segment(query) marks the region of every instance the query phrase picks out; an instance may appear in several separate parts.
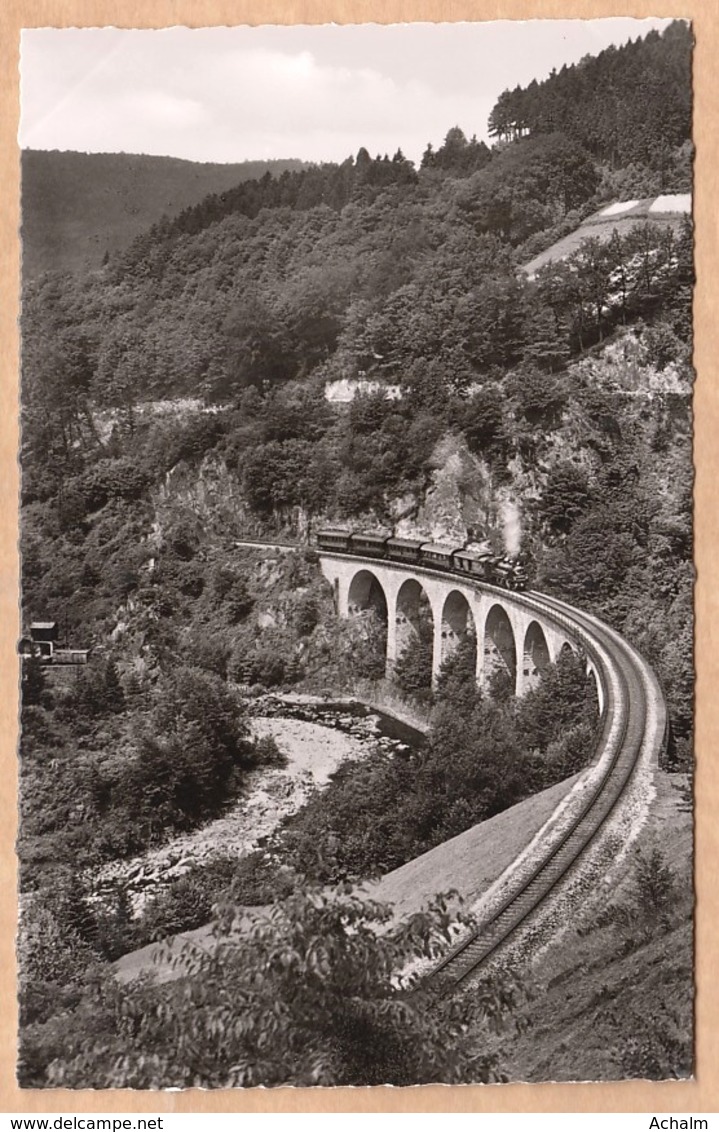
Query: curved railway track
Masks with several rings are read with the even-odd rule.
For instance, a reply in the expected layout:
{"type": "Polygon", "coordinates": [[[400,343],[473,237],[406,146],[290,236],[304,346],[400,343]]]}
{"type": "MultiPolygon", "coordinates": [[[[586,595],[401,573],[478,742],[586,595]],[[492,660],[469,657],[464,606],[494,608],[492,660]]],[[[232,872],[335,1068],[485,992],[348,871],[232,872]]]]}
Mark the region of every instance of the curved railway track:
{"type": "Polygon", "coordinates": [[[510,886],[507,894],[477,928],[458,941],[426,978],[447,992],[468,981],[545,906],[586,852],[595,843],[626,791],[641,757],[657,757],[665,738],[666,710],[656,677],[645,661],[626,641],[596,618],[541,594],[521,595],[520,602],[545,612],[577,636],[594,660],[604,686],[606,703],[597,747],[599,772],[566,828],[561,831],[529,872],[510,886]]]}
{"type": "MultiPolygon", "coordinates": [[[[582,646],[593,663],[604,692],[604,707],[596,750],[596,771],[565,826],[559,829],[530,868],[507,883],[505,893],[474,930],[462,937],[421,981],[448,992],[466,983],[540,912],[603,832],[626,793],[639,762],[657,759],[666,737],[667,715],[662,691],[654,672],[640,654],[614,630],[590,614],[581,611],[556,598],[534,592],[516,593],[478,582],[475,586],[540,613],[568,632],[582,646]]],[[[448,579],[447,573],[424,566],[411,567],[383,560],[382,566],[448,579]]],[[[336,555],[372,566],[374,560],[341,553],[336,555]]]]}
{"type": "MultiPolygon", "coordinates": [[[[468,981],[528,924],[545,906],[589,849],[595,844],[626,793],[639,761],[645,758],[656,760],[666,738],[666,708],[659,682],[647,662],[619,634],[597,618],[555,598],[535,592],[515,592],[476,581],[475,587],[533,610],[554,622],[580,644],[594,665],[604,693],[604,708],[595,752],[596,772],[568,823],[541,852],[540,858],[528,871],[507,883],[507,892],[472,932],[461,938],[422,980],[448,992],[468,981]]],[[[382,567],[447,579],[455,575],[423,565],[416,567],[381,559],[382,567]]],[[[371,568],[374,559],[333,552],[334,557],[350,558],[371,568]]]]}

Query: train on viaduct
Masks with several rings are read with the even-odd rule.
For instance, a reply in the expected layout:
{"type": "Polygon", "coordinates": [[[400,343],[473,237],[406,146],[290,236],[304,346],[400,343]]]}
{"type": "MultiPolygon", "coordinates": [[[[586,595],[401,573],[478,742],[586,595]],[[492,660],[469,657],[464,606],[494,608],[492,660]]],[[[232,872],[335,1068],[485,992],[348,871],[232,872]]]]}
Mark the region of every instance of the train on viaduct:
{"type": "MultiPolygon", "coordinates": [[[[478,686],[485,686],[498,671],[505,671],[519,697],[537,685],[543,670],[556,661],[563,649],[586,652],[571,623],[544,609],[538,609],[522,595],[523,586],[503,584],[513,568],[495,559],[492,568],[483,563],[479,575],[479,563],[490,556],[475,555],[477,570],[468,570],[465,562],[473,552],[457,552],[437,544],[421,544],[412,540],[353,540],[342,544],[338,531],[318,532],[321,571],[333,587],[338,616],[348,618],[372,609],[386,626],[386,657],[388,674],[414,636],[419,634],[421,620],[430,614],[433,634],[432,673],[435,681],[443,663],[469,633],[476,639],[476,675],[478,686]],[[484,581],[488,575],[495,584],[484,581]]],[[[595,678],[600,711],[603,706],[603,690],[594,660],[588,655],[586,665],[595,678]]]]}

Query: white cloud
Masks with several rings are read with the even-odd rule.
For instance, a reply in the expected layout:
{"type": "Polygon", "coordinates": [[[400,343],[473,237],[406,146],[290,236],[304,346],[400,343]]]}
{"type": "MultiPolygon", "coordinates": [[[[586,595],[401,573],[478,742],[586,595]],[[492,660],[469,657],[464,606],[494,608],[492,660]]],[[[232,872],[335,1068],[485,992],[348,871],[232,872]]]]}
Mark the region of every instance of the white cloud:
{"type": "Polygon", "coordinates": [[[603,46],[614,36],[648,31],[647,25],[624,20],[438,25],[283,27],[141,30],[103,29],[36,29],[22,33],[20,143],[26,147],[159,153],[202,160],[235,161],[257,157],[299,157],[311,160],[340,160],[364,146],[372,153],[392,153],[399,147],[416,161],[430,140],[437,147],[450,127],[458,125],[469,135],[485,136],[487,117],[502,88],[547,72],[551,65],[603,46]]]}
{"type": "Polygon", "coordinates": [[[206,110],[197,100],[170,94],[160,90],[149,90],[142,92],[131,92],[123,97],[124,107],[128,114],[147,125],[156,124],[163,127],[186,128],[202,124],[207,120],[206,110]]]}

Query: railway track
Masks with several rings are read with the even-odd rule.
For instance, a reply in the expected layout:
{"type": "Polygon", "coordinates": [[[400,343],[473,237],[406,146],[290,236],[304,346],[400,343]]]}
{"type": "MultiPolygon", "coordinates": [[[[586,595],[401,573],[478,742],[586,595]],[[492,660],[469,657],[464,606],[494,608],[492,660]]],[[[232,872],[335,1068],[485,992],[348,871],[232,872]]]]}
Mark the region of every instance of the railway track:
{"type": "Polygon", "coordinates": [[[500,902],[477,928],[460,940],[428,975],[425,981],[448,993],[472,979],[539,911],[558,890],[564,880],[601,833],[623,796],[642,755],[657,756],[664,740],[666,713],[658,681],[645,661],[619,635],[596,619],[545,595],[522,594],[522,603],[549,613],[582,640],[596,663],[605,689],[606,703],[598,745],[600,772],[566,828],[557,837],[526,876],[520,877],[500,902]]]}
{"type": "MultiPolygon", "coordinates": [[[[510,882],[504,895],[473,931],[461,938],[422,981],[448,993],[470,980],[543,909],[587,851],[597,841],[626,792],[640,759],[657,759],[666,738],[667,716],[663,695],[655,674],[638,652],[615,631],[595,617],[545,594],[511,592],[480,582],[476,586],[547,616],[579,642],[594,665],[604,693],[604,707],[597,746],[597,773],[566,826],[556,834],[537,862],[510,882]]],[[[446,579],[447,573],[425,566],[411,568],[419,575],[425,574],[446,579]]],[[[406,564],[382,561],[383,567],[407,569],[406,564]]],[[[334,556],[366,561],[358,556],[333,552],[334,556]]]]}
{"type": "MultiPolygon", "coordinates": [[[[657,759],[666,737],[667,716],[663,695],[655,674],[638,652],[615,631],[595,617],[557,599],[534,592],[516,592],[478,581],[476,587],[534,611],[551,620],[580,644],[594,665],[603,690],[604,708],[595,752],[598,756],[595,775],[567,826],[552,839],[532,868],[507,884],[507,893],[474,930],[459,940],[423,980],[424,987],[429,984],[446,993],[467,982],[508,943],[543,909],[587,851],[598,839],[623,797],[641,758],[657,759]]],[[[423,565],[408,567],[419,577],[426,575],[447,580],[447,572],[423,565]]],[[[332,551],[334,557],[352,558],[372,568],[373,560],[332,551]]],[[[382,560],[383,568],[407,570],[406,564],[382,560]]]]}

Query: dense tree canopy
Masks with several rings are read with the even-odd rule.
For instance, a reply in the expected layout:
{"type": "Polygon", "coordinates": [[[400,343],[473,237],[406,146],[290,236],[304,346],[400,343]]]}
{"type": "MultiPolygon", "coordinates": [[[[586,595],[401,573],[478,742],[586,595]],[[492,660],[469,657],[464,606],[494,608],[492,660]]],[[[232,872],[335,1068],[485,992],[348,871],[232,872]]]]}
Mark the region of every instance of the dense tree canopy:
{"type": "Polygon", "coordinates": [[[28,282],[23,299],[23,613],[26,620],[58,618],[72,642],[94,648],[84,673],[62,686],[32,658],[22,672],[22,890],[29,896],[23,993],[24,1079],[28,1084],[157,1086],[489,1079],[496,1070],[480,1039],[464,1043],[475,1021],[398,994],[393,975],[410,953],[430,954],[446,926],[446,908],[394,930],[385,912],[348,895],[300,891],[308,881],[335,884],[387,871],[585,766],[593,744],[596,702],[581,658],[562,657],[520,703],[501,664],[481,695],[474,685],[478,642],[468,635],[431,686],[431,621],[420,618],[396,662],[393,688],[435,712],[426,745],[345,767],[254,857],[191,874],[139,923],[119,889],[98,909],[86,884],[90,871],[214,817],[241,794],[249,769],[278,758],[271,744],[249,740],[246,699],[268,688],[343,691],[351,678],[377,680],[385,674],[386,608],[340,623],[308,538],[323,524],[401,531],[506,549],[510,512],[532,583],[608,620],[645,652],[662,680],[671,712],[670,766],[690,766],[692,722],[691,224],[674,218],[601,233],[528,278],[520,267],[624,188],[640,197],[664,188],[688,190],[689,30],[679,23],[501,98],[491,118],[498,142],[491,150],[454,127],[416,170],[400,152],[266,175],[159,222],[89,276],[48,274],[28,282]],[[94,973],[99,965],[160,931],[206,922],[217,894],[245,904],[276,903],[273,912],[167,987],[122,988],[94,973]],[[242,544],[287,539],[305,549],[252,554],[242,544]]]}
{"type": "Polygon", "coordinates": [[[490,134],[503,140],[560,130],[598,158],[615,167],[641,161],[669,176],[669,154],[691,138],[691,64],[692,34],[688,22],[676,20],[663,32],[652,32],[619,48],[612,46],[596,56],[588,56],[574,66],[564,66],[545,81],[502,93],[490,116],[490,134]]]}

